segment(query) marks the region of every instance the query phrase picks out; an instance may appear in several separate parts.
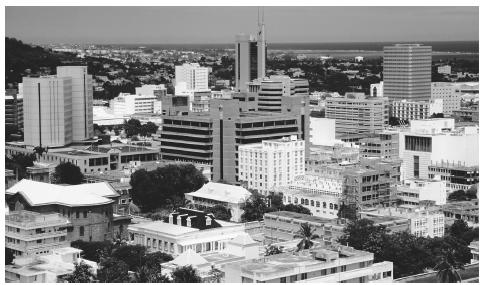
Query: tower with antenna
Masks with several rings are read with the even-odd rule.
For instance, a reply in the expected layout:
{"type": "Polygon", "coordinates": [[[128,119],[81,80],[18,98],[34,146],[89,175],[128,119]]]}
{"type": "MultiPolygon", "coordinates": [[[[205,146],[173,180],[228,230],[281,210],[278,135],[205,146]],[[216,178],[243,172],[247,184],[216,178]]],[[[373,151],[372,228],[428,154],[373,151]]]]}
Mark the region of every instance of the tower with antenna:
{"type": "Polygon", "coordinates": [[[260,12],[260,8],[258,8],[258,38],[257,36],[258,42],[258,78],[260,78],[265,77],[266,73],[266,65],[267,47],[265,33],[264,12],[264,7],[261,8],[261,13],[260,12]]]}

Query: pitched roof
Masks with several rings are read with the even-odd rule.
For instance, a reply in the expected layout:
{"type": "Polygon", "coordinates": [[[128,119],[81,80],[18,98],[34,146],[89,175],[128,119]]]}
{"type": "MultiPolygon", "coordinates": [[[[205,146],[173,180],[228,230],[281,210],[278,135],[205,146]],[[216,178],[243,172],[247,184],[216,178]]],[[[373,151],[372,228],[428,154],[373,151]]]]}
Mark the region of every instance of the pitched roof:
{"type": "Polygon", "coordinates": [[[196,191],[188,194],[192,196],[230,203],[242,203],[246,201],[251,195],[251,193],[243,187],[225,184],[222,183],[208,182],[203,187],[196,191]]]}
{"type": "Polygon", "coordinates": [[[208,261],[191,249],[188,249],[173,260],[169,262],[178,266],[182,266],[191,265],[196,267],[202,265],[208,264],[208,261]]]}
{"type": "Polygon", "coordinates": [[[64,205],[70,207],[88,206],[97,205],[109,204],[114,202],[108,197],[117,197],[118,195],[109,185],[108,183],[98,183],[63,186],[24,179],[5,191],[7,195],[12,195],[19,194],[32,206],[37,206],[53,204],[64,205]]]}

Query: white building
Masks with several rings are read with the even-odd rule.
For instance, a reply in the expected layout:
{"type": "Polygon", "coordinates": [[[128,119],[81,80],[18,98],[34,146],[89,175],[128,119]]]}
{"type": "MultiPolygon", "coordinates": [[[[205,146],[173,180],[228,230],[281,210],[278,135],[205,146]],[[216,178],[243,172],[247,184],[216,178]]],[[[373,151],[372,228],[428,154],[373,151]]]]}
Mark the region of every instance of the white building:
{"type": "Polygon", "coordinates": [[[159,102],[158,98],[154,95],[131,94],[127,93],[120,93],[119,96],[111,100],[110,101],[110,107],[114,115],[131,115],[137,113],[155,113],[156,102],[159,102]]]}
{"type": "Polygon", "coordinates": [[[432,82],[431,85],[431,99],[443,99],[443,115],[451,115],[453,111],[460,110],[460,106],[461,96],[460,92],[456,88],[455,84],[447,82],[432,82]]]}
{"type": "Polygon", "coordinates": [[[24,104],[23,108],[24,112],[24,140],[25,144],[31,146],[57,147],[70,144],[73,140],[73,128],[72,111],[73,107],[72,88],[72,78],[68,77],[46,76],[36,78],[24,77],[23,80],[24,104]]]}
{"type": "Polygon", "coordinates": [[[444,235],[445,217],[443,212],[436,207],[420,207],[413,206],[409,207],[400,207],[374,208],[365,210],[359,213],[361,218],[391,216],[408,218],[410,221],[410,233],[419,237],[428,237],[432,238],[437,237],[441,237],[444,235]]]}
{"type": "Polygon", "coordinates": [[[310,143],[313,145],[333,145],[336,139],[335,130],[336,119],[310,117],[310,143]]]}
{"type": "Polygon", "coordinates": [[[238,150],[239,166],[239,180],[247,183],[248,189],[253,189],[257,190],[261,193],[267,194],[276,190],[276,187],[286,186],[298,176],[304,174],[305,168],[305,141],[297,139],[295,135],[290,138],[285,138],[274,140],[262,141],[261,143],[241,145],[238,150]]]}
{"type": "Polygon", "coordinates": [[[143,85],[140,87],[136,87],[135,90],[135,94],[140,95],[152,96],[153,95],[160,99],[162,96],[166,96],[167,94],[167,90],[164,84],[157,85],[145,84],[147,85],[143,85]]]}
{"type": "Polygon", "coordinates": [[[183,65],[175,67],[175,81],[176,85],[183,83],[185,83],[186,89],[191,90],[208,90],[208,81],[209,69],[205,67],[201,67],[198,63],[184,63],[183,65]]]}
{"type": "Polygon", "coordinates": [[[447,195],[446,188],[446,181],[426,180],[410,179],[403,181],[403,184],[397,186],[397,195],[404,205],[419,205],[422,200],[434,201],[438,205],[442,205],[446,204],[447,195]]]}
{"type": "Polygon", "coordinates": [[[362,56],[357,56],[354,58],[355,62],[362,62],[364,59],[364,57],[362,56]]]}
{"type": "Polygon", "coordinates": [[[381,83],[370,84],[370,96],[373,97],[384,97],[383,91],[384,85],[384,81],[379,82],[381,83]]]}
{"type": "Polygon", "coordinates": [[[241,215],[245,212],[241,209],[245,202],[251,195],[251,193],[241,186],[237,186],[220,183],[208,182],[200,189],[194,192],[185,194],[186,199],[190,201],[199,209],[209,208],[218,205],[222,205],[231,210],[231,221],[236,222],[241,222],[241,215]]]}
{"type": "Polygon", "coordinates": [[[331,219],[338,218],[337,214],[339,209],[340,201],[342,196],[343,184],[343,179],[336,177],[325,177],[313,175],[303,175],[297,177],[288,184],[288,186],[279,188],[278,191],[283,194],[283,202],[285,205],[290,204],[301,205],[307,208],[311,211],[313,216],[331,219]]]}
{"type": "Polygon", "coordinates": [[[429,117],[434,114],[443,113],[443,99],[433,99],[429,101],[416,101],[398,100],[391,102],[391,116],[396,117],[402,120],[418,120],[430,118],[429,117]]]}
{"type": "Polygon", "coordinates": [[[264,23],[262,23],[257,26],[259,26],[258,37],[252,35],[240,34],[236,35],[235,44],[235,84],[236,91],[246,91],[248,83],[258,78],[263,78],[266,74],[266,51],[267,47],[266,43],[264,23]]]}
{"type": "Polygon", "coordinates": [[[309,95],[309,85],[308,80],[304,79],[293,78],[283,75],[271,75],[270,77],[260,78],[252,81],[250,89],[256,88],[258,95],[258,111],[281,112],[282,108],[282,97],[297,95],[309,95]]]}
{"type": "Polygon", "coordinates": [[[472,258],[470,262],[472,264],[478,263],[479,261],[479,242],[478,240],[476,241],[472,241],[469,246],[470,250],[471,250],[472,258]]]}
{"type": "Polygon", "coordinates": [[[399,143],[399,156],[403,160],[402,169],[404,179],[413,179],[411,178],[425,179],[429,179],[429,165],[444,162],[454,163],[465,166],[475,166],[479,164],[479,158],[477,154],[479,150],[479,140],[478,127],[467,127],[455,128],[454,123],[454,119],[437,119],[417,120],[410,121],[410,128],[400,132],[399,143]]]}
{"type": "Polygon", "coordinates": [[[447,74],[447,75],[451,74],[451,66],[449,65],[445,65],[441,66],[438,66],[437,68],[437,72],[441,74],[447,74]]]}

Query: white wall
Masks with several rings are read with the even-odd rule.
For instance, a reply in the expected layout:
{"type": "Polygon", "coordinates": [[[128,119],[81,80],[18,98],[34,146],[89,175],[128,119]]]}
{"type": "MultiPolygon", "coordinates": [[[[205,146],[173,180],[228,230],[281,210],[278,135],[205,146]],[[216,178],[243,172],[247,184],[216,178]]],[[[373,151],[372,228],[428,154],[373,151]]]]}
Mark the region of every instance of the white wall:
{"type": "Polygon", "coordinates": [[[310,143],[314,145],[333,145],[335,138],[335,125],[336,121],[335,119],[310,117],[310,143]]]}

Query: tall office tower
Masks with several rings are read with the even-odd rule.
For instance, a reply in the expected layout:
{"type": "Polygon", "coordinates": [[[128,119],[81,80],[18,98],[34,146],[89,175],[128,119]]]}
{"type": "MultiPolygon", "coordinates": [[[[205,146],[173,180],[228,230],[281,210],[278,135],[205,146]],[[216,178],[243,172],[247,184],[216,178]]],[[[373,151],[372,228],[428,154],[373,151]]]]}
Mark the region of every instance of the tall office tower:
{"type": "Polygon", "coordinates": [[[72,79],[68,77],[47,76],[37,78],[23,77],[24,107],[24,141],[26,145],[33,146],[54,147],[63,146],[71,143],[73,139],[72,112],[73,105],[72,94],[72,79]]]}
{"type": "Polygon", "coordinates": [[[236,36],[235,50],[236,54],[235,63],[235,70],[236,91],[247,91],[247,86],[252,80],[265,77],[266,71],[266,61],[267,47],[265,35],[264,14],[263,19],[260,23],[258,15],[258,27],[259,29],[257,38],[252,35],[240,34],[236,36]]]}
{"type": "MultiPolygon", "coordinates": [[[[255,80],[260,82],[260,87],[258,91],[258,110],[261,111],[276,112],[280,112],[282,107],[282,97],[297,95],[308,95],[308,90],[309,85],[307,79],[293,79],[288,76],[270,76],[270,78],[265,78],[262,80],[255,80]]],[[[250,85],[250,88],[253,89],[254,83],[253,81],[250,85]]]]}
{"type": "Polygon", "coordinates": [[[207,67],[202,67],[197,63],[184,63],[183,65],[175,67],[175,75],[176,85],[181,86],[185,84],[186,90],[204,90],[208,89],[208,79],[209,71],[207,67]]]}
{"type": "Polygon", "coordinates": [[[398,100],[419,101],[429,100],[431,97],[431,62],[432,50],[431,46],[425,46],[418,44],[396,44],[396,45],[384,47],[384,65],[383,69],[384,85],[384,96],[389,98],[390,101],[398,100]]]}
{"type": "Polygon", "coordinates": [[[92,76],[87,73],[87,66],[59,66],[57,69],[57,77],[70,77],[72,84],[72,141],[83,141],[92,138],[94,134],[93,123],[93,89],[92,76]]]}

